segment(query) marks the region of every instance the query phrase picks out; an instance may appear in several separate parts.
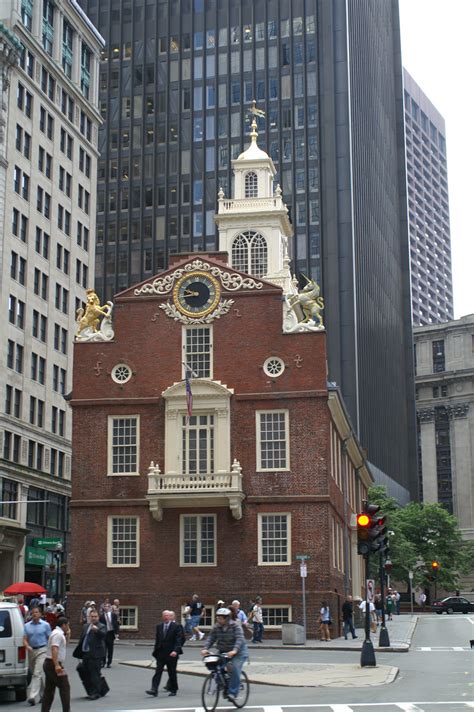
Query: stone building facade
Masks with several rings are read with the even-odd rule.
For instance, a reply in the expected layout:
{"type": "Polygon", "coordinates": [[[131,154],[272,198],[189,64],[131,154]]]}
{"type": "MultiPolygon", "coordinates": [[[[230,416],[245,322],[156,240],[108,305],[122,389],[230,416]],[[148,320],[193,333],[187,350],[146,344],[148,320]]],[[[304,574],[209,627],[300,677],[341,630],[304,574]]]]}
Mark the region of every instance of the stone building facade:
{"type": "Polygon", "coordinates": [[[420,498],[427,502],[439,502],[457,517],[464,539],[474,539],[474,328],[474,315],[468,315],[457,320],[435,325],[417,327],[413,330],[416,353],[416,372],[420,498]]]}
{"type": "Polygon", "coordinates": [[[229,252],[176,255],[168,270],[115,296],[113,338],[86,342],[80,336],[75,346],[73,390],[73,495],[71,504],[73,553],[70,604],[75,611],[88,597],[97,601],[111,595],[120,597],[125,631],[138,638],[151,637],[160,610],[169,606],[178,612],[196,590],[206,605],[205,625],[212,624],[216,600],[239,598],[245,608],[257,594],[263,595],[265,622],[269,631],[277,631],[285,621],[302,621],[300,568],[297,555],[309,555],[307,585],[309,633],[315,635],[320,600],[329,599],[336,624],[342,595],[361,592],[362,578],[353,530],[353,519],[372,479],[337,388],[327,384],[326,335],[315,319],[303,321],[297,288],[288,267],[287,236],[291,229],[279,187],[273,185],[274,168],[270,157],[258,148],[254,123],[250,147],[234,161],[235,195],[227,199],[221,191],[216,219],[229,252]],[[186,372],[192,393],[192,411],[186,383],[186,372]]]}
{"type": "Polygon", "coordinates": [[[45,585],[51,593],[65,588],[68,556],[68,502],[70,494],[71,414],[64,397],[72,387],[72,341],[77,308],[83,304],[94,266],[98,126],[101,120],[98,110],[98,64],[103,41],[75,0],[8,0],[0,3],[0,21],[18,45],[18,63],[10,74],[8,89],[1,95],[9,118],[4,128],[2,166],[5,176],[5,192],[1,195],[0,260],[0,311],[3,327],[0,348],[0,501],[0,548],[2,564],[0,568],[0,591],[13,580],[31,580],[45,585]],[[53,551],[37,546],[37,540],[47,538],[62,545],[61,567],[53,551]]]}

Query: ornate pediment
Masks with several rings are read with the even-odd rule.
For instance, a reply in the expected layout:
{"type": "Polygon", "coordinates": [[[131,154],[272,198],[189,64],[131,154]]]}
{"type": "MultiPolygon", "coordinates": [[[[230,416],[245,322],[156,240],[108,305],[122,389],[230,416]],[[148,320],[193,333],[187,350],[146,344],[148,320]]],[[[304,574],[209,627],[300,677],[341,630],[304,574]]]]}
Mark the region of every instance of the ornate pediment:
{"type": "Polygon", "coordinates": [[[150,295],[165,296],[172,293],[175,283],[185,275],[195,271],[206,272],[218,279],[221,284],[223,289],[227,291],[250,290],[262,290],[266,284],[249,276],[232,270],[223,269],[217,265],[202,260],[197,258],[176,269],[161,276],[156,277],[151,281],[144,284],[134,290],[134,296],[150,295]]]}

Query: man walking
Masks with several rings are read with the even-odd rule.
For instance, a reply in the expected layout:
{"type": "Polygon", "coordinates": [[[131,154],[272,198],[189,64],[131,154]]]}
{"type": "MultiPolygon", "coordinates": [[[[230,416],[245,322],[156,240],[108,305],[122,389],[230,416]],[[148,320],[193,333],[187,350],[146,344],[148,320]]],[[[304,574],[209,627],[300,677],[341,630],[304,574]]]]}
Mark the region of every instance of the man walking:
{"type": "Polygon", "coordinates": [[[342,606],[343,628],[343,632],[345,640],[349,639],[347,633],[350,631],[353,639],[358,637],[355,632],[353,621],[353,600],[351,595],[348,595],[345,601],[342,606]]]}
{"type": "Polygon", "coordinates": [[[110,603],[104,603],[104,611],[99,621],[106,626],[105,647],[106,647],[107,659],[104,658],[103,664],[110,668],[112,663],[114,646],[115,639],[119,632],[119,626],[117,614],[113,612],[110,603]]]}
{"type": "Polygon", "coordinates": [[[44,663],[44,670],[46,679],[44,693],[42,701],[41,712],[50,712],[51,707],[54,699],[56,688],[59,689],[62,708],[62,712],[70,712],[70,687],[67,674],[64,669],[64,665],[66,656],[66,646],[70,633],[68,619],[63,616],[58,618],[56,627],[49,638],[44,663]]]}
{"type": "Polygon", "coordinates": [[[225,653],[232,661],[232,670],[229,682],[227,699],[232,702],[237,696],[239,691],[241,672],[244,662],[248,657],[247,646],[245,641],[241,624],[235,620],[231,620],[231,611],[227,608],[221,608],[216,612],[217,621],[204,643],[204,649],[200,652],[203,657],[207,656],[211,647],[215,645],[220,653],[225,653]]]}
{"type": "Polygon", "coordinates": [[[28,651],[28,659],[29,671],[31,675],[31,680],[27,690],[27,699],[30,705],[34,705],[41,700],[44,686],[44,678],[43,665],[46,657],[47,645],[51,630],[49,623],[42,619],[41,611],[38,605],[31,608],[31,620],[25,624],[23,641],[25,646],[28,651]]]}
{"type": "Polygon", "coordinates": [[[199,595],[195,593],[192,597],[192,601],[188,604],[190,608],[190,623],[193,633],[192,637],[190,639],[191,641],[196,640],[202,640],[205,634],[199,630],[199,624],[202,616],[204,612],[204,608],[203,604],[199,599],[199,595]]]}
{"type": "Polygon", "coordinates": [[[155,645],[152,655],[156,660],[156,669],[152,681],[151,688],[145,692],[150,696],[157,697],[162,674],[165,666],[167,667],[169,678],[166,688],[168,691],[168,696],[176,696],[178,690],[177,673],[177,666],[179,655],[183,654],[182,647],[184,643],[184,633],[183,626],[175,622],[175,615],[173,611],[165,610],[162,613],[162,623],[157,625],[155,645]]]}
{"type": "Polygon", "coordinates": [[[255,600],[255,604],[252,609],[251,614],[251,619],[253,623],[253,636],[252,643],[261,643],[262,641],[264,628],[263,621],[263,613],[261,605],[262,603],[262,598],[258,595],[255,600]]]}
{"type": "Polygon", "coordinates": [[[88,693],[87,698],[91,700],[97,700],[100,696],[100,678],[101,662],[106,655],[105,648],[106,626],[99,621],[99,615],[96,609],[92,609],[89,616],[91,622],[84,625],[82,634],[77,649],[81,650],[84,673],[84,684],[88,693]]]}

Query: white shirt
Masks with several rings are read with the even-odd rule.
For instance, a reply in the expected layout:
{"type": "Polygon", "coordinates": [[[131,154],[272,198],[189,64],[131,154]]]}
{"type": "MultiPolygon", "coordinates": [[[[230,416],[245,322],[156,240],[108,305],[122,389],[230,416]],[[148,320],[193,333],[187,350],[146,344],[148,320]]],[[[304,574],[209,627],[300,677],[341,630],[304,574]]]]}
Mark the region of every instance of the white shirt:
{"type": "MultiPolygon", "coordinates": [[[[366,602],[364,599],[359,605],[360,610],[365,613],[366,609],[366,602]]],[[[369,612],[371,613],[376,610],[374,605],[370,600],[369,605],[369,612]]]]}
{"type": "Polygon", "coordinates": [[[257,604],[255,604],[253,608],[253,615],[252,620],[257,623],[263,623],[263,612],[261,607],[257,604]]]}
{"type": "Polygon", "coordinates": [[[109,612],[104,613],[107,627],[107,631],[111,631],[113,630],[112,617],[111,619],[112,614],[109,610],[109,612]]]}
{"type": "Polygon", "coordinates": [[[48,641],[47,647],[46,658],[52,659],[52,647],[53,645],[58,647],[58,661],[62,663],[65,661],[66,655],[66,638],[64,632],[61,627],[56,627],[51,634],[48,641]]]}

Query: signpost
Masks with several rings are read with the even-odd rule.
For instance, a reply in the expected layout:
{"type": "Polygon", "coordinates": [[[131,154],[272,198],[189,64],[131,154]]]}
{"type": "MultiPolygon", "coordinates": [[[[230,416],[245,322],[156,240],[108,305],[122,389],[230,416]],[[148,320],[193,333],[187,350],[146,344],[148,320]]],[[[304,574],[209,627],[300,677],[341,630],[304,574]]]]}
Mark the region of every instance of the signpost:
{"type": "Polygon", "coordinates": [[[307,576],[307,562],[310,558],[310,556],[306,554],[296,554],[296,560],[300,562],[300,574],[302,585],[302,595],[303,613],[303,617],[304,639],[306,644],[306,632],[307,628],[306,615],[306,601],[305,584],[305,580],[307,576]]]}
{"type": "Polygon", "coordinates": [[[414,574],[414,572],[410,570],[408,573],[409,578],[410,594],[410,601],[411,613],[413,616],[413,594],[412,589],[414,574]]]}

